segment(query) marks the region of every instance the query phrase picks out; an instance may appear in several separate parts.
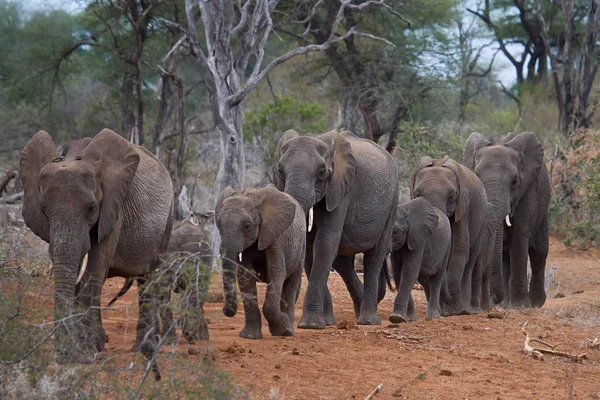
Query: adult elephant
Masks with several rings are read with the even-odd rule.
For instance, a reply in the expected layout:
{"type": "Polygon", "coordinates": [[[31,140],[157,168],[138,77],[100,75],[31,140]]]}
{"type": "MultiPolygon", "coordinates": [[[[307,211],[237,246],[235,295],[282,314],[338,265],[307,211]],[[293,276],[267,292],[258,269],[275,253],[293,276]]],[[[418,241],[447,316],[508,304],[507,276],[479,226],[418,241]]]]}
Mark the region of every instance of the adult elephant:
{"type": "Polygon", "coordinates": [[[144,279],[159,263],[159,255],[167,246],[171,232],[172,218],[171,211],[173,199],[171,181],[168,171],[151,153],[141,146],[133,145],[114,132],[104,129],[92,139],[88,138],[71,143],[60,155],[48,132],[40,131],[27,143],[20,156],[20,172],[24,190],[23,216],[27,225],[35,234],[48,243],[55,274],[55,321],[63,320],[56,327],[55,344],[58,362],[90,362],[95,352],[104,348],[106,337],[100,314],[100,297],[103,284],[108,276],[138,277],[140,310],[135,348],[139,347],[146,333],[157,324],[152,308],[152,285],[144,279]]]}
{"type": "Polygon", "coordinates": [[[298,328],[323,329],[326,325],[335,324],[330,293],[327,288],[328,275],[332,266],[340,273],[348,288],[353,301],[358,324],[381,324],[381,319],[377,314],[377,305],[381,295],[381,287],[385,292],[385,279],[380,279],[383,273],[382,267],[389,248],[398,198],[398,179],[396,163],[390,154],[372,141],[359,138],[349,132],[332,131],[319,135],[300,136],[296,131],[290,130],[283,134],[278,144],[274,160],[274,180],[277,188],[291,195],[300,203],[309,220],[309,233],[307,237],[307,255],[306,270],[309,280],[301,317],[298,328]],[[364,253],[364,289],[354,270],[354,255],[360,252],[364,253]]]}
{"type": "Polygon", "coordinates": [[[546,258],[548,254],[548,211],[551,188],[548,172],[543,160],[543,150],[542,145],[535,135],[528,131],[517,135],[509,134],[497,139],[487,140],[481,133],[472,133],[468,139],[464,148],[463,161],[465,165],[474,171],[484,184],[489,200],[495,207],[495,220],[494,251],[492,259],[491,290],[492,302],[501,303],[510,308],[534,306],[541,307],[545,302],[546,296],[544,287],[546,258]],[[527,288],[527,264],[528,254],[531,262],[531,279],[527,288]]]}
{"type": "Polygon", "coordinates": [[[434,206],[446,214],[450,221],[452,236],[452,241],[447,270],[447,282],[450,299],[450,304],[446,312],[451,315],[470,314],[477,312],[471,305],[472,298],[473,272],[476,266],[476,262],[484,262],[480,254],[482,249],[483,241],[480,234],[485,221],[487,199],[485,189],[479,178],[471,171],[447,156],[441,159],[434,159],[427,156],[422,158],[414,170],[411,179],[411,198],[424,197],[434,206]]]}

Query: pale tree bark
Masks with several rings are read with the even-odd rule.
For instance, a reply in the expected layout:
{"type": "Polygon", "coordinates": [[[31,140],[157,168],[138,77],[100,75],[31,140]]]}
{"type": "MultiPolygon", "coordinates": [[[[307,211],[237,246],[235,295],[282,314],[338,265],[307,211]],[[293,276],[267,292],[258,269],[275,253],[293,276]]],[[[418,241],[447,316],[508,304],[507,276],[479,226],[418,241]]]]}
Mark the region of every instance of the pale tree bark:
{"type": "MultiPolygon", "coordinates": [[[[354,8],[372,4],[390,8],[383,0],[366,1],[358,5],[351,4],[351,0],[340,0],[335,20],[327,40],[320,44],[312,44],[296,48],[275,58],[267,64],[263,65],[266,43],[273,29],[272,13],[278,4],[278,0],[246,0],[243,6],[238,3],[237,10],[233,0],[216,0],[208,1],[186,0],[187,26],[183,27],[188,47],[197,64],[208,92],[214,125],[220,136],[220,163],[215,185],[217,197],[226,186],[230,186],[239,191],[243,190],[245,178],[245,162],[242,131],[242,110],[241,103],[252,88],[264,78],[274,67],[296,56],[315,51],[326,51],[333,44],[353,36],[364,36],[391,44],[388,40],[359,32],[353,28],[340,35],[335,36],[347,6],[354,8]],[[204,30],[204,43],[200,45],[196,27],[201,20],[204,30]],[[251,69],[247,68],[251,58],[254,62],[251,69]],[[239,44],[235,50],[234,43],[239,44]]],[[[215,251],[218,251],[220,239],[217,232],[213,229],[214,237],[213,244],[215,251]]]]}

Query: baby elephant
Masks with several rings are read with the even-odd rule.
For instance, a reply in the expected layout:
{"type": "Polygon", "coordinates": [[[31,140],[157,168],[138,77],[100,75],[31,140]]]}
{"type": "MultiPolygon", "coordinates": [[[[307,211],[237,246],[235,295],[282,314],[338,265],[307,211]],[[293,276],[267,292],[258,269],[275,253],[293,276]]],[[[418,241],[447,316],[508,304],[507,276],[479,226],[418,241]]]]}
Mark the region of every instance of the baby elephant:
{"type": "Polygon", "coordinates": [[[272,336],[293,336],[294,307],[299,293],[304,262],[306,242],[306,223],[304,213],[298,202],[291,196],[279,191],[272,184],[260,189],[247,189],[240,193],[235,192],[231,187],[226,187],[221,194],[215,210],[216,221],[221,237],[221,253],[224,257],[223,264],[223,278],[225,301],[223,312],[227,317],[233,317],[237,311],[236,279],[239,285],[242,296],[245,314],[245,326],[240,333],[241,337],[252,339],[262,338],[261,327],[261,317],[257,301],[256,280],[268,283],[263,309],[272,336]]]}
{"type": "Polygon", "coordinates": [[[422,281],[428,292],[426,319],[440,318],[440,292],[445,289],[446,269],[450,253],[451,241],[451,230],[449,221],[445,213],[432,206],[430,202],[424,198],[418,198],[398,206],[392,238],[392,251],[391,255],[392,271],[398,292],[395,298],[393,312],[389,320],[394,323],[413,321],[417,318],[411,291],[414,284],[417,280],[422,281]]]}

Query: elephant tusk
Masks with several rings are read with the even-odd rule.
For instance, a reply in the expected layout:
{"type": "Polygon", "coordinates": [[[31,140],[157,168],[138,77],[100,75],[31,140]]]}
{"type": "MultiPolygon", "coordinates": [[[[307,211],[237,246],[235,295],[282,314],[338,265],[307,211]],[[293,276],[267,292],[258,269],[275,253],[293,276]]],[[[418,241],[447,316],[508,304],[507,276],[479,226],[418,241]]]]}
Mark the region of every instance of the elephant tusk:
{"type": "Polygon", "coordinates": [[[313,207],[311,207],[308,214],[308,232],[311,232],[313,224],[313,207]]]}
{"type": "Polygon", "coordinates": [[[238,255],[239,262],[242,262],[242,253],[241,251],[238,255]]]}
{"type": "Polygon", "coordinates": [[[511,227],[512,226],[509,215],[508,213],[505,218],[505,222],[508,227],[511,227]]]}
{"type": "Polygon", "coordinates": [[[75,285],[77,285],[81,280],[86,270],[88,261],[88,253],[86,253],[83,260],[75,285]]]}

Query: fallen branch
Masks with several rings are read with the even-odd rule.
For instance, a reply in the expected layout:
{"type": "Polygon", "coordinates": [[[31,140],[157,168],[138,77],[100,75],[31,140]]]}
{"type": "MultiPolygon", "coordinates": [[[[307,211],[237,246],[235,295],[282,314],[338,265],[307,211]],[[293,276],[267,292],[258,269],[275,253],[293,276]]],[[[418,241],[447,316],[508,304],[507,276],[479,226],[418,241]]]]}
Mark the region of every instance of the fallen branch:
{"type": "Polygon", "coordinates": [[[598,350],[600,350],[600,339],[596,338],[595,338],[592,340],[588,338],[586,338],[586,344],[588,348],[594,348],[598,350]]]}
{"type": "Polygon", "coordinates": [[[560,343],[553,345],[538,339],[531,339],[527,333],[524,328],[526,326],[527,322],[523,324],[522,331],[525,336],[524,346],[524,350],[527,354],[531,355],[536,359],[543,360],[543,354],[558,356],[567,358],[572,361],[579,362],[587,358],[586,354],[576,355],[565,352],[562,352],[554,350],[560,343]],[[551,348],[550,349],[540,348],[536,348],[529,345],[530,342],[536,342],[544,345],[551,348]]]}
{"type": "Polygon", "coordinates": [[[365,400],[369,400],[373,398],[381,389],[383,385],[384,384],[380,383],[365,399],[365,400]]]}

